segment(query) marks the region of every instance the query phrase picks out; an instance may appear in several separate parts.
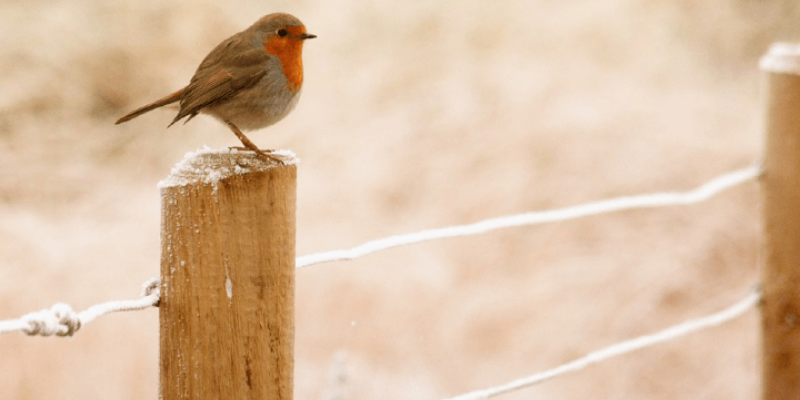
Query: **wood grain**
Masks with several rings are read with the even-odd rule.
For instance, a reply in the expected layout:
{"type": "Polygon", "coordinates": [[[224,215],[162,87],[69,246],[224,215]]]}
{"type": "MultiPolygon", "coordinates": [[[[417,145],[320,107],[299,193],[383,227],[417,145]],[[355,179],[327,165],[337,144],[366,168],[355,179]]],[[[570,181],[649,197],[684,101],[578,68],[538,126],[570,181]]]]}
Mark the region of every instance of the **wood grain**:
{"type": "Polygon", "coordinates": [[[763,197],[764,263],[762,275],[763,295],[762,309],[763,350],[763,400],[800,399],[800,75],[772,72],[767,76],[768,88],[766,111],[766,140],[762,186],[763,197]]]}
{"type": "Polygon", "coordinates": [[[196,174],[189,167],[173,173],[187,176],[171,177],[173,181],[189,180],[187,184],[162,187],[162,232],[160,330],[160,391],[162,399],[292,399],[293,371],[296,174],[296,165],[270,165],[249,154],[206,154],[189,161],[196,174]],[[218,171],[234,173],[217,181],[203,178],[225,176],[218,171]]]}

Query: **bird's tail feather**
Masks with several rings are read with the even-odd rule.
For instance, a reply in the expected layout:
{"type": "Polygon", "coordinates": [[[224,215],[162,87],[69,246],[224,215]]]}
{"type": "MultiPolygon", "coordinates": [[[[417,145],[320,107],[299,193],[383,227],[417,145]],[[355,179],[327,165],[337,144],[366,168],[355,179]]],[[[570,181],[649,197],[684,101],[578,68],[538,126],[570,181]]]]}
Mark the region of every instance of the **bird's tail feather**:
{"type": "Polygon", "coordinates": [[[185,88],[177,91],[167,96],[152,103],[139,108],[125,115],[117,120],[114,124],[119,124],[127,121],[152,110],[159,107],[170,104],[174,102],[179,101],[182,96],[185,88]]]}

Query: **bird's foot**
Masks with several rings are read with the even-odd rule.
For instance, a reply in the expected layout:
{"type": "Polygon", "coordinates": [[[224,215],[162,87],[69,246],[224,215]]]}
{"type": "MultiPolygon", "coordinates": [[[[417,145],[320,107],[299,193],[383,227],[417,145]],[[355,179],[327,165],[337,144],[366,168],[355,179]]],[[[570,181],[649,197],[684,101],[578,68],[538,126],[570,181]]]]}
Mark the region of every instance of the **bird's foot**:
{"type": "Polygon", "coordinates": [[[271,160],[281,165],[285,165],[285,163],[282,159],[277,156],[269,153],[276,151],[274,150],[263,150],[256,148],[244,147],[236,146],[234,147],[229,147],[229,149],[242,150],[249,151],[254,151],[259,158],[271,160]]]}

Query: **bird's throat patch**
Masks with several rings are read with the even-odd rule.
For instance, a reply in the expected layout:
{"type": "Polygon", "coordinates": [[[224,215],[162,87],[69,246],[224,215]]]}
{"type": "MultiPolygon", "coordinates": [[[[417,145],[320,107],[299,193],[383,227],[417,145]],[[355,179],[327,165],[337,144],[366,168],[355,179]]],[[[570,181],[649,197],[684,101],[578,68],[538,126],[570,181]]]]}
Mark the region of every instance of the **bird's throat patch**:
{"type": "Polygon", "coordinates": [[[284,37],[279,37],[275,35],[269,35],[264,44],[265,51],[270,54],[277,56],[281,62],[284,73],[291,84],[294,90],[299,90],[303,82],[302,51],[303,41],[296,36],[306,32],[306,28],[302,26],[288,26],[285,28],[290,34],[284,37]]]}

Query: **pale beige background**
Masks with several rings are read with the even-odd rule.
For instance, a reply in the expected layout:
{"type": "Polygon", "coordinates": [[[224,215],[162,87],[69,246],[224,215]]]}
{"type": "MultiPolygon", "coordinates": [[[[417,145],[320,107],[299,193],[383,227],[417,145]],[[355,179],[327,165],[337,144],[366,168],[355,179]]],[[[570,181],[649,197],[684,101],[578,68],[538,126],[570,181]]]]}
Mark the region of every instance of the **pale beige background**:
{"type": "MultiPolygon", "coordinates": [[[[306,43],[304,93],[297,110],[282,123],[249,137],[264,148],[292,148],[303,160],[299,170],[298,255],[353,245],[381,236],[624,195],[688,188],[759,159],[762,139],[757,60],[772,40],[800,40],[800,7],[795,0],[763,2],[741,0],[679,1],[618,0],[461,2],[257,1],[127,1],[5,0],[0,7],[0,318],[12,318],[65,300],[79,310],[104,300],[137,297],[140,283],[159,271],[159,195],[156,184],[185,153],[204,145],[219,147],[239,144],[229,130],[207,116],[165,130],[175,110],[159,110],[117,127],[112,122],[125,112],[185,85],[202,57],[220,41],[274,10],[294,13],[320,38],[306,43]]],[[[758,185],[752,182],[701,205],[622,213],[400,248],[352,262],[312,267],[297,273],[296,399],[433,399],[498,384],[565,362],[601,347],[718,310],[740,299],[757,279],[759,235],[758,185]]],[[[157,399],[157,309],[103,317],[71,339],[0,336],[0,399],[157,399]]],[[[758,395],[759,359],[756,312],[725,326],[610,361],[501,399],[752,399],[758,395]]]]}

